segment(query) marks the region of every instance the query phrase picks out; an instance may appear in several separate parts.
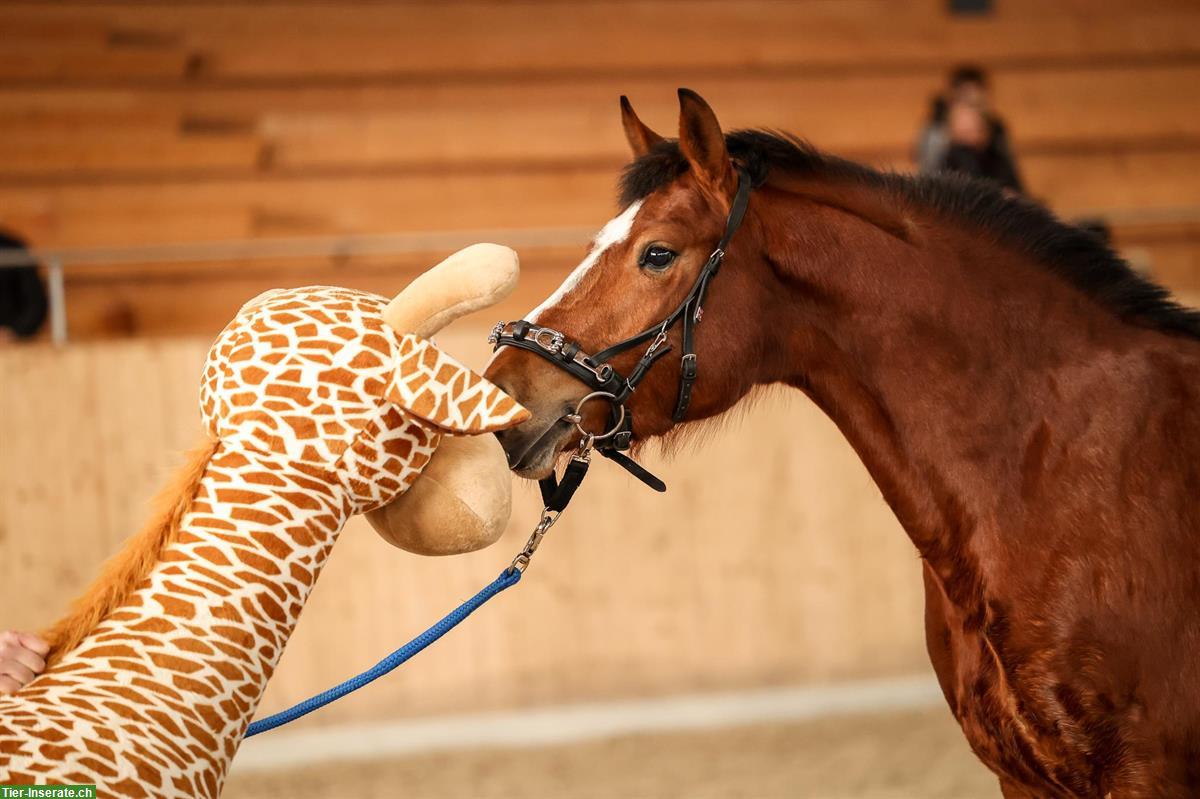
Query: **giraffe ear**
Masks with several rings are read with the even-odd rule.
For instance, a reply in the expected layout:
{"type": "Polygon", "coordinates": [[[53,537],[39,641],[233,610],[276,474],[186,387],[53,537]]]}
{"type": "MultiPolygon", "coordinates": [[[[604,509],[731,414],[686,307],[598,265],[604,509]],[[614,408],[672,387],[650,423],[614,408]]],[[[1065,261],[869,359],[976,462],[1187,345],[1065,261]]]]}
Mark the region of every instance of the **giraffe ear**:
{"type": "Polygon", "coordinates": [[[447,433],[473,435],[497,431],[517,425],[529,418],[531,413],[493,384],[444,353],[429,341],[411,333],[399,337],[399,356],[397,366],[387,390],[387,398],[408,413],[447,433]]]}

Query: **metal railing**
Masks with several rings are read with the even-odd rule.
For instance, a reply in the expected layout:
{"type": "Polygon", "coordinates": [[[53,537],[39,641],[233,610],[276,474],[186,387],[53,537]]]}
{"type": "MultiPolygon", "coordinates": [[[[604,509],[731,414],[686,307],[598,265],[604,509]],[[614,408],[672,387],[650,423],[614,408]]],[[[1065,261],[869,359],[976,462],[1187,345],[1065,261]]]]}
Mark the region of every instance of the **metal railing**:
{"type": "MultiPolygon", "coordinates": [[[[118,247],[56,248],[0,251],[0,266],[42,265],[46,270],[52,342],[62,345],[68,341],[65,276],[66,269],[105,265],[258,260],[288,258],[332,258],[448,252],[482,241],[501,243],[516,249],[583,246],[594,234],[594,228],[572,227],[551,227],[417,232],[407,233],[236,240],[118,247]]],[[[1075,211],[1065,215],[1067,219],[1100,218],[1117,228],[1121,226],[1200,223],[1200,207],[1187,206],[1155,209],[1113,209],[1090,211],[1075,211]]]]}

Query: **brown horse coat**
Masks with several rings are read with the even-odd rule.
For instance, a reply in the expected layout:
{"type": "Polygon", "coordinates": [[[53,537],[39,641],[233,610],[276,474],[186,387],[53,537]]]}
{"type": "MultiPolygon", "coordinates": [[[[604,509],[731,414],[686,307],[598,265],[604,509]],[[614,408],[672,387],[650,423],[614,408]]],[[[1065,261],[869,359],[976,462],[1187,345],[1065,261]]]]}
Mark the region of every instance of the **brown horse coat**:
{"type": "MultiPolygon", "coordinates": [[[[751,131],[724,135],[705,101],[683,89],[679,141],[667,141],[644,126],[623,102],[623,124],[637,159],[625,173],[622,214],[570,282],[536,312],[536,323],[562,330],[592,353],[647,326],[677,304],[718,239],[735,185],[734,162],[756,178],[749,213],[708,296],[696,343],[700,375],[686,422],[720,415],[758,385],[784,383],[802,390],[835,421],[862,459],[923,558],[928,650],[947,700],[977,755],[998,775],[1006,797],[1184,797],[1200,794],[1200,318],[1174,303],[1098,242],[1030,203],[1007,199],[985,184],[949,178],[913,179],[879,173],[822,155],[784,136],[751,131]],[[652,245],[675,254],[664,269],[644,258],[652,245]]],[[[577,437],[560,418],[588,389],[527,351],[499,351],[486,374],[534,413],[529,421],[500,435],[513,467],[526,476],[542,476],[577,437]]],[[[679,368],[677,363],[655,367],[630,402],[639,441],[669,434],[679,368]]],[[[613,360],[626,373],[636,353],[613,360]]]]}

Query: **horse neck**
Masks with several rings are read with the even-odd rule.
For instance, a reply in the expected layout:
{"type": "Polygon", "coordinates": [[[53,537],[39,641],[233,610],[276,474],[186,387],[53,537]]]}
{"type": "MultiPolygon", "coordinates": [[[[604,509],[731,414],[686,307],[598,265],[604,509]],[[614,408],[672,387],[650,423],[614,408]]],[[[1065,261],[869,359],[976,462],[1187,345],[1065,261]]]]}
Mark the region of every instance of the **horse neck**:
{"type": "MultiPolygon", "coordinates": [[[[925,560],[947,581],[994,543],[1019,548],[1019,535],[1031,527],[1031,491],[1038,490],[1045,459],[1070,436],[1087,434],[1142,410],[1156,361],[1177,363],[1188,342],[1129,325],[1029,257],[930,219],[896,220],[884,227],[845,209],[793,198],[788,219],[805,228],[780,235],[783,245],[771,256],[796,291],[790,319],[776,322],[792,329],[790,358],[796,369],[785,380],[802,389],[833,419],[858,453],[925,560]],[[813,240],[826,244],[813,256],[813,240]]],[[[957,580],[952,594],[978,596],[979,580],[957,580]]]]}
{"type": "Polygon", "coordinates": [[[178,535],[165,547],[146,579],[77,646],[49,669],[68,693],[84,685],[89,696],[108,696],[114,684],[125,686],[104,704],[137,725],[140,718],[166,729],[219,784],[264,691],[309,594],[350,512],[343,492],[319,470],[221,443],[207,464],[190,507],[179,523],[178,535]]]}

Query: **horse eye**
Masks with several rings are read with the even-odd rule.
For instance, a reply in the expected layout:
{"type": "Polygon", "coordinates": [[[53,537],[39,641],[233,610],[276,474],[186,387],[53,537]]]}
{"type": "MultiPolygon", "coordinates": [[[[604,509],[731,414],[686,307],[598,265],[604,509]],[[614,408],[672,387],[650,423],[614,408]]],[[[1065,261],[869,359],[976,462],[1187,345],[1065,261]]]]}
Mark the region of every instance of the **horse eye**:
{"type": "Polygon", "coordinates": [[[643,253],[639,263],[640,266],[654,270],[662,270],[667,268],[674,261],[677,256],[676,252],[659,245],[650,245],[643,253]]]}

